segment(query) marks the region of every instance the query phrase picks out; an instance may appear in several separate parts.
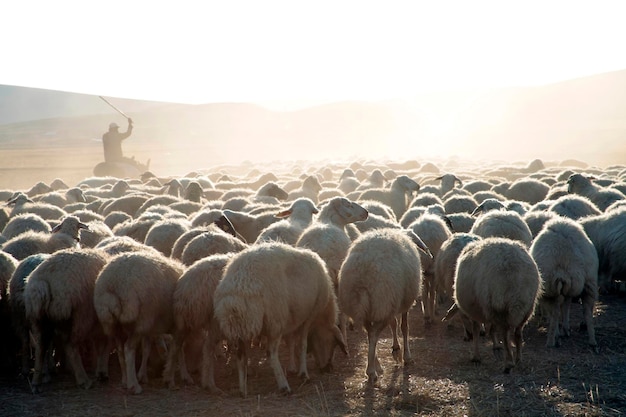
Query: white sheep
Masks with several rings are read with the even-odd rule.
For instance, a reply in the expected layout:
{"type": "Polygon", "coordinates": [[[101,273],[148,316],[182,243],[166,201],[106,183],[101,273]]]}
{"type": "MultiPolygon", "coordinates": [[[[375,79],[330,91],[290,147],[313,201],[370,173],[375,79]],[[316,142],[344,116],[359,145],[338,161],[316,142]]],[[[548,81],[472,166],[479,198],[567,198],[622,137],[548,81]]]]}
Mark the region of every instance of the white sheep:
{"type": "Polygon", "coordinates": [[[393,180],[389,189],[372,189],[362,192],[358,198],[358,200],[367,200],[369,199],[379,201],[389,206],[393,210],[397,220],[399,220],[407,209],[410,197],[419,191],[420,187],[418,183],[406,175],[400,175],[393,180]]]}
{"type": "Polygon", "coordinates": [[[297,242],[296,246],[309,249],[317,253],[325,262],[335,285],[339,269],[352,242],[345,228],[349,224],[366,220],[368,216],[367,210],[358,204],[343,197],[335,197],[322,206],[317,218],[302,234],[297,242]]]}
{"type": "Polygon", "coordinates": [[[81,231],[80,236],[80,246],[87,248],[92,248],[105,239],[114,236],[112,230],[102,221],[97,220],[93,220],[85,223],[88,228],[81,231]]]}
{"type": "Polygon", "coordinates": [[[526,202],[532,204],[539,202],[544,200],[550,189],[550,186],[543,182],[537,179],[525,177],[515,180],[508,188],[504,194],[508,199],[526,202]]]}
{"type": "Polygon", "coordinates": [[[587,327],[589,345],[597,350],[593,320],[593,310],[598,297],[598,256],[592,242],[586,235],[582,226],[573,220],[559,217],[549,221],[535,239],[530,249],[530,253],[538,266],[543,284],[543,292],[540,302],[547,309],[550,319],[548,330],[547,347],[559,346],[559,326],[566,337],[570,335],[569,313],[572,300],[580,298],[582,302],[584,319],[587,327]]]}
{"type": "Polygon", "coordinates": [[[191,224],[188,220],[178,219],[164,219],[153,224],[148,231],[144,240],[144,244],[151,246],[158,250],[168,258],[171,254],[173,246],[177,239],[184,233],[190,230],[191,224]]]}
{"type": "Polygon", "coordinates": [[[67,213],[62,209],[54,205],[40,202],[35,202],[22,193],[17,193],[17,195],[6,203],[13,206],[10,216],[11,217],[24,213],[32,213],[37,214],[46,220],[57,220],[67,215],[67,213]]]}
{"type": "MultiPolygon", "coordinates": [[[[453,300],[454,290],[454,280],[458,258],[465,247],[470,243],[482,238],[470,233],[458,232],[451,235],[441,246],[434,260],[434,266],[435,286],[437,294],[447,296],[449,300],[453,300]]],[[[467,341],[472,339],[471,326],[464,320],[465,335],[464,338],[467,341]]]]}
{"type": "Polygon", "coordinates": [[[601,212],[594,203],[586,197],[576,194],[567,194],[555,200],[548,209],[548,210],[562,216],[575,220],[588,216],[601,214],[601,212]]]}
{"type": "Polygon", "coordinates": [[[30,275],[24,289],[23,297],[26,315],[35,343],[35,364],[31,387],[34,393],[39,392],[42,376],[44,357],[51,345],[53,333],[60,334],[63,341],[66,357],[73,370],[77,385],[82,388],[90,388],[92,384],[84,368],[80,354],[80,348],[85,344],[94,344],[98,342],[100,347],[96,372],[97,378],[105,378],[108,374],[108,352],[103,349],[103,334],[94,309],[94,287],[97,276],[109,258],[103,252],[91,249],[66,249],[53,254],[34,269],[30,275]]]}
{"type": "Polygon", "coordinates": [[[318,196],[322,188],[322,187],[316,175],[308,175],[304,180],[301,187],[299,189],[289,192],[287,200],[292,201],[302,197],[308,198],[316,204],[317,204],[318,200],[318,196]]]}
{"type": "Polygon", "coordinates": [[[455,232],[465,233],[469,233],[476,219],[475,217],[468,213],[452,213],[445,216],[449,221],[451,226],[451,230],[455,232]]]}
{"type": "MultiPolygon", "coordinates": [[[[399,363],[404,358],[404,364],[410,363],[412,358],[408,342],[408,311],[415,302],[420,293],[422,274],[419,251],[416,242],[420,240],[413,232],[402,229],[378,229],[363,234],[351,246],[339,272],[338,300],[341,311],[352,319],[356,324],[364,326],[368,334],[368,360],[366,373],[370,382],[375,382],[383,371],[376,353],[376,345],[383,329],[390,325],[393,333],[393,343],[392,350],[394,359],[399,363]],[[401,316],[401,329],[403,337],[403,352],[401,352],[397,336],[397,316],[401,316]]],[[[422,241],[421,246],[425,248],[422,241]]]]}
{"type": "Polygon", "coordinates": [[[438,195],[441,197],[445,196],[449,192],[453,190],[456,183],[458,183],[459,187],[463,187],[463,182],[458,177],[453,174],[446,173],[436,178],[436,179],[441,181],[440,189],[438,195]]]}
{"type": "Polygon", "coordinates": [[[11,217],[2,231],[2,236],[9,240],[20,234],[30,230],[36,232],[49,233],[51,230],[50,224],[39,215],[32,213],[24,213],[11,217]]]}
{"type": "Polygon", "coordinates": [[[522,243],[509,239],[496,237],[484,239],[469,243],[459,256],[455,275],[454,294],[455,304],[449,311],[444,320],[449,319],[459,308],[472,322],[473,345],[472,362],[480,362],[479,345],[479,332],[481,324],[490,325],[494,353],[497,357],[502,356],[502,346],[506,352],[504,372],[508,374],[515,364],[521,362],[523,339],[523,329],[533,313],[541,292],[541,278],[536,264],[522,243]],[[515,358],[511,349],[511,342],[515,343],[516,353],[515,358]]]}
{"type": "Polygon", "coordinates": [[[202,359],[201,378],[202,388],[208,388],[213,393],[220,392],[215,383],[214,366],[216,346],[223,337],[214,317],[213,297],[217,286],[222,278],[226,264],[232,257],[234,253],[212,255],[202,259],[187,268],[178,281],[173,296],[173,309],[175,320],[175,331],[173,335],[173,342],[168,352],[168,357],[164,372],[164,382],[168,383],[171,389],[175,387],[174,373],[178,362],[181,377],[187,384],[193,384],[193,379],[188,371],[185,355],[185,348],[187,343],[198,337],[202,338],[202,359]]]}
{"type": "Polygon", "coordinates": [[[519,241],[523,243],[526,247],[530,247],[532,240],[532,234],[528,226],[523,219],[521,215],[514,211],[506,210],[491,210],[486,213],[478,217],[471,229],[470,232],[483,238],[492,237],[501,237],[519,241]]]}
{"type": "Polygon", "coordinates": [[[441,246],[452,234],[444,220],[439,216],[432,214],[424,214],[410,225],[408,228],[421,238],[424,243],[430,250],[430,254],[420,253],[421,259],[421,265],[423,273],[422,288],[422,297],[421,301],[424,318],[426,324],[430,324],[435,316],[437,295],[435,279],[434,263],[441,246]]]}
{"type": "Polygon", "coordinates": [[[205,231],[191,239],[185,246],[181,254],[181,260],[184,265],[189,266],[200,259],[211,255],[220,253],[237,252],[245,249],[248,245],[230,234],[216,227],[208,227],[205,231]]]}
{"type": "Polygon", "coordinates": [[[549,211],[530,211],[523,216],[524,221],[528,226],[528,227],[531,232],[533,239],[537,236],[544,226],[548,221],[554,218],[560,217],[559,215],[553,212],[549,211]]]}
{"type": "Polygon", "coordinates": [[[27,257],[18,263],[12,276],[9,282],[8,294],[11,316],[11,322],[19,343],[19,355],[21,358],[21,365],[20,372],[22,376],[28,376],[30,369],[30,327],[26,318],[26,313],[23,296],[25,287],[30,274],[40,263],[51,256],[50,254],[35,254],[27,257]]]}
{"type": "Polygon", "coordinates": [[[275,214],[276,217],[282,220],[270,225],[260,233],[255,243],[259,243],[265,241],[280,241],[288,244],[295,245],[303,232],[311,223],[314,215],[320,213],[312,200],[306,197],[301,197],[292,202],[290,207],[275,214]]]}
{"type": "Polygon", "coordinates": [[[102,205],[99,210],[100,214],[106,217],[113,212],[123,212],[131,216],[134,216],[142,205],[148,200],[149,196],[141,194],[131,194],[120,197],[111,199],[102,205]]]}
{"type": "Polygon", "coordinates": [[[467,195],[452,195],[444,200],[443,204],[446,214],[461,213],[471,213],[477,208],[478,204],[474,197],[467,195]]]}
{"type": "Polygon", "coordinates": [[[106,335],[115,340],[122,373],[122,382],[132,394],[138,394],[143,391],[138,381],[147,381],[147,362],[150,343],[145,343],[140,370],[136,372],[135,363],[136,349],[141,341],[173,332],[174,318],[172,311],[172,299],[176,284],[184,270],[182,264],[158,254],[145,251],[131,253],[123,253],[112,258],[103,268],[96,281],[94,293],[94,304],[97,315],[106,335]]]}
{"type": "Polygon", "coordinates": [[[626,199],[625,195],[616,189],[604,187],[594,184],[591,179],[582,174],[577,173],[570,176],[567,181],[568,188],[567,190],[569,194],[573,193],[581,195],[588,198],[597,206],[600,211],[605,211],[610,205],[616,201],[626,199]]]}
{"type": "Polygon", "coordinates": [[[307,347],[311,349],[321,370],[329,369],[336,344],[347,353],[347,347],[337,324],[337,303],[330,277],[323,261],[318,255],[311,251],[276,242],[255,245],[235,255],[227,265],[223,278],[216,288],[214,296],[214,313],[221,329],[231,348],[236,348],[240,391],[243,396],[247,395],[247,345],[255,338],[263,337],[267,339],[267,348],[269,352],[269,361],[277,381],[279,390],[290,393],[291,389],[280,364],[278,353],[281,338],[285,337],[299,345],[299,376],[309,379],[307,367],[307,347]]]}
{"type": "Polygon", "coordinates": [[[608,292],[612,287],[613,281],[626,276],[626,258],[623,253],[626,253],[626,208],[619,208],[600,215],[584,217],[580,222],[584,229],[587,235],[593,243],[599,258],[598,283],[601,291],[608,292]]]}
{"type": "Polygon", "coordinates": [[[9,291],[10,281],[18,265],[18,260],[6,252],[0,251],[0,331],[3,336],[0,341],[0,351],[4,357],[0,359],[0,363],[5,364],[8,362],[12,364],[13,359],[11,354],[14,343],[13,333],[11,327],[11,311],[9,299],[9,291]]]}
{"type": "Polygon", "coordinates": [[[281,220],[274,215],[275,212],[255,215],[243,212],[235,211],[226,209],[222,212],[232,224],[237,232],[244,238],[245,242],[255,242],[262,230],[269,226],[271,224],[281,220]]]}
{"type": "Polygon", "coordinates": [[[39,253],[52,253],[60,249],[78,247],[80,240],[80,229],[88,230],[88,226],[80,221],[77,217],[69,215],[65,217],[60,223],[51,230],[51,233],[47,233],[28,231],[17,236],[5,242],[2,246],[2,250],[13,255],[16,259],[21,260],[32,254],[39,253]]]}

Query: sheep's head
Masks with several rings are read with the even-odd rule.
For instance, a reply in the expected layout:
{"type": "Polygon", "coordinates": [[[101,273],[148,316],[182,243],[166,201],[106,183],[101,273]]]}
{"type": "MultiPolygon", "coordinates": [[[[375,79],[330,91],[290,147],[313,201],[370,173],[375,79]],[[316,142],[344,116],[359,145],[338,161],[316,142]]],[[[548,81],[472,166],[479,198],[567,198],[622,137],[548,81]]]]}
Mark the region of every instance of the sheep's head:
{"type": "Polygon", "coordinates": [[[369,214],[367,210],[362,206],[343,197],[335,197],[329,201],[326,211],[330,216],[330,221],[335,224],[343,226],[347,224],[366,220],[369,214]]]}
{"type": "Polygon", "coordinates": [[[202,187],[199,182],[195,181],[190,181],[185,190],[184,197],[187,200],[195,202],[201,202],[203,191],[202,187]]]}
{"type": "Polygon", "coordinates": [[[83,190],[77,187],[73,187],[73,188],[68,189],[65,194],[66,197],[68,202],[86,202],[86,198],[84,194],[83,190]]]}
{"type": "Polygon", "coordinates": [[[56,226],[52,229],[51,233],[63,233],[68,235],[72,237],[77,242],[81,241],[79,235],[81,229],[89,230],[88,225],[81,222],[78,217],[74,216],[67,216],[56,226]]]}
{"type": "Polygon", "coordinates": [[[420,186],[417,182],[406,175],[401,175],[394,180],[392,184],[392,188],[399,188],[405,192],[405,194],[412,195],[415,191],[415,193],[420,190],[420,186]]]}
{"type": "Polygon", "coordinates": [[[430,258],[432,259],[433,257],[432,253],[428,247],[424,242],[414,231],[409,229],[405,229],[405,232],[410,239],[412,240],[416,247],[430,258]]]}
{"type": "Polygon", "coordinates": [[[262,196],[266,196],[273,197],[279,200],[283,201],[288,198],[288,193],[282,188],[274,182],[269,182],[265,184],[258,190],[257,195],[262,196]]]}
{"type": "Polygon", "coordinates": [[[312,353],[318,366],[322,372],[327,372],[332,371],[332,364],[335,348],[338,347],[348,356],[348,347],[338,326],[333,324],[331,327],[319,326],[312,328],[308,335],[307,350],[312,353]]]}
{"type": "Polygon", "coordinates": [[[26,203],[33,203],[33,199],[32,201],[26,194],[19,192],[15,194],[5,203],[8,205],[20,206],[26,203]]]}
{"type": "Polygon", "coordinates": [[[436,179],[441,181],[441,195],[443,195],[454,188],[455,183],[459,182],[459,187],[462,187],[463,185],[462,181],[459,178],[452,174],[445,174],[436,178],[436,179]]]}
{"type": "Polygon", "coordinates": [[[302,197],[295,200],[288,209],[281,211],[274,216],[280,218],[285,218],[290,216],[294,213],[296,213],[296,217],[303,218],[312,218],[312,214],[317,214],[319,211],[313,202],[313,201],[306,197],[302,197]]]}
{"type": "Polygon", "coordinates": [[[567,189],[568,193],[579,193],[583,190],[591,185],[591,179],[581,174],[576,173],[570,176],[567,181],[568,188],[567,189]]]}

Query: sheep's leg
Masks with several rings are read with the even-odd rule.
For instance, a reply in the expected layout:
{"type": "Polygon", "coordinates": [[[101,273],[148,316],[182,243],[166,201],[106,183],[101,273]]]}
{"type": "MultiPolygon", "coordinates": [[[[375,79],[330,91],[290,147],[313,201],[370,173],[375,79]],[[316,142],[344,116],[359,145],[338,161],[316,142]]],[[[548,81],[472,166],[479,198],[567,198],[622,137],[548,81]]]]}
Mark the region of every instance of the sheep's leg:
{"type": "Polygon", "coordinates": [[[429,324],[430,322],[431,324],[435,317],[436,293],[435,289],[434,274],[425,274],[425,278],[427,283],[428,283],[427,288],[428,291],[427,296],[429,324]]]}
{"type": "Polygon", "coordinates": [[[122,378],[122,386],[126,386],[128,378],[127,371],[125,355],[124,347],[124,343],[122,343],[121,339],[117,338],[115,340],[116,347],[116,351],[118,359],[120,366],[122,378]]]}
{"type": "Polygon", "coordinates": [[[141,364],[137,376],[138,380],[144,383],[148,383],[148,363],[152,349],[152,345],[154,341],[153,339],[148,337],[144,337],[141,341],[142,351],[141,364]]]}
{"type": "Polygon", "coordinates": [[[127,379],[127,387],[130,393],[135,394],[139,394],[142,392],[142,388],[139,384],[135,367],[136,355],[136,350],[142,338],[134,335],[128,338],[124,344],[123,354],[125,359],[127,379]]]}
{"type": "Polygon", "coordinates": [[[402,354],[399,343],[398,334],[398,327],[397,318],[394,316],[390,321],[389,326],[391,330],[392,334],[392,355],[396,363],[400,363],[402,360],[402,354]]]}
{"type": "Polygon", "coordinates": [[[42,376],[42,372],[44,365],[45,355],[52,338],[49,332],[44,331],[38,322],[31,322],[31,331],[34,342],[35,350],[35,357],[34,372],[31,387],[33,393],[40,393],[39,385],[41,384],[42,376]]]}
{"type": "Polygon", "coordinates": [[[296,343],[296,339],[294,335],[291,335],[286,338],[286,342],[289,355],[288,361],[287,372],[294,374],[297,372],[297,367],[295,358],[296,354],[295,355],[296,343]]]}
{"type": "Polygon", "coordinates": [[[94,347],[97,353],[96,372],[96,379],[99,381],[108,381],[109,375],[109,362],[110,354],[112,350],[112,342],[108,337],[104,343],[94,342],[94,347]]]}
{"type": "Polygon", "coordinates": [[[480,337],[479,336],[481,324],[479,322],[472,320],[473,350],[472,354],[471,361],[475,363],[480,363],[481,361],[479,350],[479,341],[480,337]]]}
{"type": "MultiPolygon", "coordinates": [[[[180,356],[183,355],[178,355],[178,351],[182,351],[181,346],[184,336],[178,332],[174,337],[170,349],[168,353],[166,364],[164,368],[163,375],[163,380],[165,384],[167,384],[170,389],[176,389],[175,376],[175,369],[177,364],[177,360],[181,360],[180,356]]],[[[181,368],[182,368],[182,363],[180,364],[181,368]]]]}
{"type": "Polygon", "coordinates": [[[339,322],[339,327],[340,329],[345,342],[346,342],[347,345],[347,340],[348,318],[346,314],[340,311],[338,316],[339,322]]]}
{"type": "Polygon", "coordinates": [[[185,384],[189,385],[193,385],[194,381],[188,370],[187,365],[186,356],[185,352],[186,344],[184,344],[180,347],[179,358],[179,367],[181,378],[181,380],[185,382],[185,384]]]}
{"type": "Polygon", "coordinates": [[[215,359],[217,344],[218,342],[212,334],[214,332],[210,332],[208,336],[204,339],[202,353],[201,386],[206,389],[208,388],[212,394],[220,394],[223,392],[216,386],[215,379],[215,359]]]}
{"type": "Polygon", "coordinates": [[[588,334],[588,342],[591,347],[593,347],[594,351],[598,354],[597,342],[595,336],[595,330],[593,322],[593,312],[595,303],[595,299],[592,295],[585,291],[583,294],[582,299],[584,321],[586,325],[588,334]]]}
{"type": "Polygon", "coordinates": [[[307,341],[308,335],[308,330],[303,329],[300,338],[300,364],[299,369],[298,376],[306,381],[310,380],[307,368],[307,359],[308,339],[307,341]]]}
{"type": "Polygon", "coordinates": [[[237,346],[237,360],[238,370],[239,384],[240,392],[245,399],[247,396],[247,366],[248,364],[246,343],[242,340],[239,340],[237,346]]]}
{"type": "Polygon", "coordinates": [[[572,302],[571,297],[565,297],[559,296],[559,301],[561,302],[562,316],[562,328],[564,336],[569,337],[571,333],[570,320],[570,309],[572,302]]]}
{"type": "Polygon", "coordinates": [[[26,377],[29,375],[30,369],[30,356],[31,358],[30,351],[31,351],[30,344],[30,332],[27,327],[20,332],[21,348],[20,346],[21,358],[21,374],[26,377]]]}
{"type": "Polygon", "coordinates": [[[413,363],[412,355],[411,354],[409,344],[409,336],[408,315],[408,311],[402,314],[401,328],[403,337],[404,361],[404,366],[409,365],[413,363]]]}
{"type": "MultiPolygon", "coordinates": [[[[511,329],[507,328],[502,330],[504,348],[506,355],[504,373],[509,373],[514,366],[514,361],[511,343],[511,329]]],[[[517,332],[518,328],[515,328],[515,339],[517,343],[517,338],[518,334],[517,332]]],[[[518,347],[516,342],[516,350],[517,348],[521,354],[520,346],[521,348],[521,341],[518,347]]]]}
{"type": "Polygon", "coordinates": [[[376,347],[380,334],[386,325],[379,322],[375,323],[366,323],[366,328],[368,336],[368,361],[366,371],[369,383],[373,383],[377,381],[379,374],[384,373],[376,354],[376,347]]]}
{"type": "Polygon", "coordinates": [[[69,363],[73,370],[77,385],[81,388],[87,389],[91,388],[93,382],[88,377],[83,365],[82,360],[78,351],[72,342],[67,342],[65,345],[65,351],[66,357],[69,363]]]}
{"type": "Polygon", "coordinates": [[[432,294],[434,290],[434,286],[430,276],[425,274],[423,282],[423,288],[422,305],[422,309],[424,316],[425,324],[431,324],[433,319],[432,305],[434,295],[432,294]]]}
{"type": "Polygon", "coordinates": [[[514,339],[516,347],[516,351],[515,364],[519,364],[521,361],[522,355],[523,337],[523,333],[522,335],[523,327],[519,326],[514,329],[514,339]]]}
{"type": "Polygon", "coordinates": [[[268,348],[270,356],[269,361],[270,361],[270,365],[274,373],[280,392],[291,394],[291,390],[280,363],[279,354],[278,352],[281,339],[280,335],[279,337],[268,337],[268,348]]]}
{"type": "MultiPolygon", "coordinates": [[[[501,332],[500,328],[493,324],[490,326],[490,330],[489,334],[492,340],[492,348],[495,359],[502,361],[503,359],[503,355],[501,341],[499,337],[501,332]]],[[[505,333],[501,336],[505,338],[505,333]]]]}
{"type": "Polygon", "coordinates": [[[561,307],[557,302],[551,303],[549,307],[549,324],[547,334],[547,340],[546,347],[560,347],[559,332],[559,327],[561,307]]]}

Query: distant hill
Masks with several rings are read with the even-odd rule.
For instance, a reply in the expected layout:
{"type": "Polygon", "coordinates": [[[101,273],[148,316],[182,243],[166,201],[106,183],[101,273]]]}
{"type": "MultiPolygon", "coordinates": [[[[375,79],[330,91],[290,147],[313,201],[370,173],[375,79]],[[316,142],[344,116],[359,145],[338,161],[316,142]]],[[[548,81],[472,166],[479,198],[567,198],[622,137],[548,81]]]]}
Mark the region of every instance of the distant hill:
{"type": "MultiPolygon", "coordinates": [[[[356,157],[404,159],[454,155],[463,157],[513,160],[577,158],[599,165],[626,164],[626,69],[539,87],[487,91],[434,93],[375,102],[336,102],[293,111],[275,111],[250,103],[219,103],[191,105],[113,98],[109,99],[134,119],[136,128],[128,151],[166,158],[168,154],[178,153],[215,162],[232,163],[244,160],[315,159],[356,157]]],[[[124,119],[96,96],[0,85],[0,148],[80,146],[95,146],[111,121],[124,125],[124,119]]]]}

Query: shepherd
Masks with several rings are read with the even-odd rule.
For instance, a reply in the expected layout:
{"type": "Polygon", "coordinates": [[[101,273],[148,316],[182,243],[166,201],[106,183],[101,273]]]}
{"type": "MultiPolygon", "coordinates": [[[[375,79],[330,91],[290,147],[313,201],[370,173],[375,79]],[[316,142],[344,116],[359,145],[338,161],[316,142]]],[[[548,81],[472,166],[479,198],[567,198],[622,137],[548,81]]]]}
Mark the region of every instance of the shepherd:
{"type": "Polygon", "coordinates": [[[133,122],[131,118],[128,118],[128,126],[126,132],[123,133],[119,132],[119,125],[114,122],[109,124],[109,130],[102,136],[104,155],[105,162],[110,163],[116,163],[120,162],[125,163],[136,164],[135,160],[123,156],[122,146],[122,142],[132,134],[133,126],[133,122]]]}

